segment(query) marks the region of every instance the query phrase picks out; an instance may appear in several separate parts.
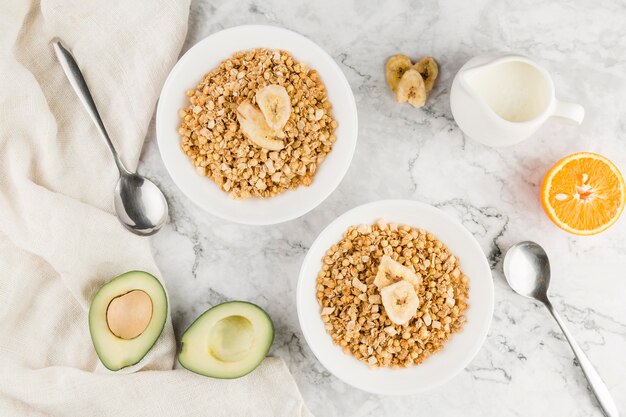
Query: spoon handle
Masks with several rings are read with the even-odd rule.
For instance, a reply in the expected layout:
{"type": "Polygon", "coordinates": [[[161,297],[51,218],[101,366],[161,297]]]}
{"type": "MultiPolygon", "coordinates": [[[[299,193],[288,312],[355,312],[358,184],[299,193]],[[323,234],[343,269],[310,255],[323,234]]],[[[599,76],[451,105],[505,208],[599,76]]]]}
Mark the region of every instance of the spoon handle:
{"type": "Polygon", "coordinates": [[[55,53],[72,87],[87,111],[110,150],[114,158],[116,164],[121,173],[128,171],[123,164],[106,130],[92,97],[85,80],[77,64],[72,55],[62,44],[57,38],[52,43],[55,53]]]}
{"type": "Polygon", "coordinates": [[[587,379],[591,388],[599,403],[602,410],[606,417],[619,417],[618,410],[608,389],[595,369],[587,357],[584,352],[576,342],[563,321],[549,300],[545,300],[545,304],[548,309],[557,322],[571,347],[585,376],[587,379]]]}

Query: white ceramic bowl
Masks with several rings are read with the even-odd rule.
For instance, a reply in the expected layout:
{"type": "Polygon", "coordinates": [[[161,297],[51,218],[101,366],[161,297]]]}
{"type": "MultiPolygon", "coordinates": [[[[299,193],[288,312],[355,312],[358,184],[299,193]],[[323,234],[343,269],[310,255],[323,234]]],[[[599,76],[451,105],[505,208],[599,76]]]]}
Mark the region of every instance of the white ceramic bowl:
{"type": "Polygon", "coordinates": [[[297,291],[297,307],[299,320],[305,339],[318,360],[332,373],[344,382],[368,392],[390,395],[402,395],[426,391],[446,382],[466,367],[479,350],[487,334],[491,322],[494,303],[494,290],[489,264],[477,241],[458,221],[439,209],[419,202],[404,200],[385,200],[362,205],[347,212],[328,225],[313,243],[301,268],[297,291]],[[369,369],[367,365],[357,360],[332,343],[331,337],[326,332],[320,316],[320,307],[316,299],[316,277],[322,266],[322,259],[327,249],[340,240],[345,230],[352,225],[371,224],[382,218],[389,222],[408,225],[430,231],[449,247],[450,251],[458,257],[463,272],[469,277],[470,285],[468,308],[465,313],[467,322],[461,332],[453,335],[442,350],[417,366],[399,369],[369,369]]]}
{"type": "Polygon", "coordinates": [[[213,215],[239,223],[259,225],[275,224],[296,218],[310,211],[327,198],[340,183],[348,169],[354,153],[357,137],[357,113],[355,101],[349,85],[342,71],[332,58],[317,45],[303,36],[285,29],[268,26],[240,26],[221,31],[209,36],[192,47],[175,65],[164,84],[159,101],[156,118],[156,130],[159,149],[166,168],[175,183],[187,197],[213,215]],[[333,107],[333,115],[339,125],[335,133],[337,140],[327,158],[321,165],[309,187],[301,187],[264,200],[259,199],[233,200],[211,180],[197,174],[191,162],[181,149],[178,128],[180,122],[178,112],[188,104],[185,92],[196,86],[206,73],[217,67],[219,63],[236,52],[259,47],[287,50],[298,60],[317,70],[326,87],[329,99],[333,107]]]}

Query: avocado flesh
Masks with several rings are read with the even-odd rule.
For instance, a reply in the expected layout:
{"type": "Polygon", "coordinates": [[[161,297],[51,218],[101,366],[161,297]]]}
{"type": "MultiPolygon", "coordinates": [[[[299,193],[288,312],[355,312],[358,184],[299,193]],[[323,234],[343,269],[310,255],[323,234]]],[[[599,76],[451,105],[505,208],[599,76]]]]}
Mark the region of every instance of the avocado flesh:
{"type": "Polygon", "coordinates": [[[182,338],[182,347],[179,357],[179,361],[182,366],[191,371],[209,377],[228,379],[241,377],[251,372],[260,364],[267,354],[273,341],[274,335],[273,323],[267,313],[252,303],[235,301],[221,304],[208,310],[195,320],[185,332],[182,338]]]}
{"type": "Polygon", "coordinates": [[[147,354],[161,334],[167,318],[168,308],[166,293],[160,282],[151,274],[141,271],[131,271],[117,277],[101,287],[92,300],[89,312],[89,326],[93,345],[100,360],[107,369],[114,371],[136,364],[147,354]],[[143,331],[135,337],[127,339],[116,336],[111,330],[107,321],[107,311],[112,301],[134,291],[141,291],[149,296],[152,307],[152,313],[143,331]]]}

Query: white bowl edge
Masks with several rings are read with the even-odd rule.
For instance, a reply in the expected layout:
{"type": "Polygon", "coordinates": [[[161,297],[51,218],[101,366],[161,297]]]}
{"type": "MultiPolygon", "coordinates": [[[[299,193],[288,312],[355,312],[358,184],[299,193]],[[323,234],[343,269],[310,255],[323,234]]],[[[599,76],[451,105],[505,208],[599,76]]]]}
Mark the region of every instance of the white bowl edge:
{"type": "Polygon", "coordinates": [[[168,76],[161,92],[156,114],[156,133],[160,153],[167,170],[176,185],[188,198],[211,214],[233,222],[252,225],[271,225],[295,219],[311,211],[329,197],[345,177],[355,152],[358,132],[358,117],[356,103],[349,84],[338,64],[319,46],[307,38],[295,32],[274,26],[246,25],[229,28],[210,35],[193,46],[181,57],[168,76]],[[333,106],[333,115],[339,124],[335,133],[337,140],[332,149],[318,169],[311,185],[307,187],[302,186],[268,199],[233,200],[211,180],[197,174],[194,167],[180,148],[180,138],[178,134],[178,110],[185,105],[185,91],[195,86],[203,76],[236,51],[250,49],[257,47],[288,50],[298,61],[307,63],[311,69],[317,70],[327,89],[329,100],[333,106]],[[216,48],[215,44],[219,44],[222,52],[215,55],[199,68],[189,68],[199,57],[205,49],[216,48]],[[229,38],[233,43],[232,47],[219,41],[223,38],[229,38]],[[299,49],[288,46],[299,45],[299,49]],[[309,62],[313,56],[316,62],[309,62]]]}
{"type": "Polygon", "coordinates": [[[409,200],[381,200],[358,206],[344,213],[329,224],[318,236],[311,246],[304,260],[300,271],[296,294],[297,313],[300,325],[306,341],[316,357],[328,370],[345,383],[371,393],[387,395],[406,395],[428,391],[444,384],[463,370],[474,358],[482,346],[490,328],[494,306],[494,291],[491,270],[484,254],[477,241],[467,229],[453,217],[439,209],[423,203],[409,200]],[[340,240],[342,234],[349,226],[364,223],[373,223],[382,216],[387,221],[427,229],[448,246],[453,254],[458,257],[461,267],[470,280],[470,292],[466,314],[468,321],[461,332],[453,335],[447,342],[442,351],[438,352],[419,365],[401,369],[383,369],[369,370],[365,364],[346,354],[337,346],[333,344],[330,336],[325,331],[319,313],[319,306],[315,297],[315,285],[316,275],[320,268],[323,255],[330,246],[340,240]],[[394,218],[389,212],[397,209],[435,213],[444,223],[460,232],[465,243],[454,242],[441,236],[437,231],[419,224],[407,222],[394,218]],[[443,362],[453,349],[462,353],[457,358],[456,365],[443,374],[429,379],[426,383],[412,384],[412,379],[427,376],[428,372],[435,372],[439,362],[443,362]],[[479,257],[473,261],[471,274],[465,267],[469,264],[463,255],[458,252],[460,245],[467,245],[479,257]],[[308,312],[302,311],[307,296],[309,308],[308,312]],[[473,303],[482,299],[484,304],[477,306],[473,303]],[[312,324],[309,320],[314,317],[317,322],[312,324]],[[480,296],[475,292],[482,287],[480,296]],[[317,326],[316,331],[312,330],[311,326],[317,326]],[[467,333],[469,325],[471,330],[472,334],[467,333]],[[311,269],[316,272],[311,277],[311,269]],[[469,338],[466,345],[461,344],[469,338]],[[361,220],[353,219],[358,216],[361,220]]]}

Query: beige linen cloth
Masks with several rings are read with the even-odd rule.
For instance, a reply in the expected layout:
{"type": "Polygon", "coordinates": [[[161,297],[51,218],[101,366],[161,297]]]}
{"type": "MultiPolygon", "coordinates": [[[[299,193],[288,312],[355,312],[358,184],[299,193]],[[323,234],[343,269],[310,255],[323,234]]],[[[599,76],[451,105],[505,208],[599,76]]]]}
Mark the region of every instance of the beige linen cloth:
{"type": "Polygon", "coordinates": [[[177,345],[170,319],[156,345],[138,365],[113,374],[100,366],[89,336],[87,317],[89,302],[97,288],[111,278],[130,269],[142,269],[159,276],[146,238],[139,238],[124,230],[112,213],[112,192],[118,176],[111,156],[76,97],[55,58],[48,42],[57,35],[72,51],[84,73],[114,143],[130,168],[135,168],[162,83],[175,62],[186,35],[189,0],[1,0],[0,5],[0,416],[7,416],[120,416],[310,416],[283,360],[270,358],[251,374],[238,380],[214,380],[180,369],[173,370],[177,345]]]}

